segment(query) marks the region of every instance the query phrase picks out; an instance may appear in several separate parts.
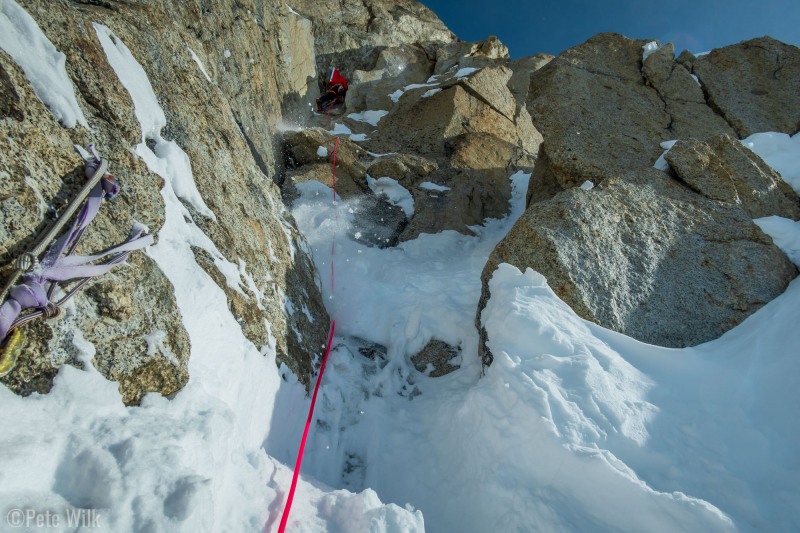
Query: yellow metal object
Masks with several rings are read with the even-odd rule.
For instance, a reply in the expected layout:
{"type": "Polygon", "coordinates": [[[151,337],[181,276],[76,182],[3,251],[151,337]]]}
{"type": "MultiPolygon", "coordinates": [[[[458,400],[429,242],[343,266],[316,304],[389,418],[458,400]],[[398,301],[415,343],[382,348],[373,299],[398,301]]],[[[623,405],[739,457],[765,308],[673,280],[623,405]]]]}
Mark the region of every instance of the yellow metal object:
{"type": "Polygon", "coordinates": [[[0,351],[0,377],[4,377],[13,370],[17,362],[18,357],[22,350],[26,338],[19,327],[10,333],[6,345],[0,351]]]}

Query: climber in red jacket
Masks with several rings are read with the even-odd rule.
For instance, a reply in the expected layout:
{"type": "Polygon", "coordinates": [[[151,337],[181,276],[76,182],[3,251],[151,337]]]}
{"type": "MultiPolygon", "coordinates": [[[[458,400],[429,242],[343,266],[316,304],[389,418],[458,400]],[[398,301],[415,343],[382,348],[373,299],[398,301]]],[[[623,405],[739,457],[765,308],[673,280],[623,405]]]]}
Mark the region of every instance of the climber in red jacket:
{"type": "Polygon", "coordinates": [[[326,112],[335,106],[343,104],[348,87],[347,79],[342,75],[338,69],[331,67],[326,77],[322,82],[321,90],[326,91],[320,98],[316,100],[317,108],[317,112],[326,112]]]}

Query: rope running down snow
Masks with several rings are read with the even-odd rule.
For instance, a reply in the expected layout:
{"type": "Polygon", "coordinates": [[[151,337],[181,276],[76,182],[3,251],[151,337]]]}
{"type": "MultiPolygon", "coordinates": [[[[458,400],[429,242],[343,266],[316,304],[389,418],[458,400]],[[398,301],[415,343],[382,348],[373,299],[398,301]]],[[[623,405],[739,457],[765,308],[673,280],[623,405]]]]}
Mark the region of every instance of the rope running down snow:
{"type": "MultiPolygon", "coordinates": [[[[336,322],[334,318],[331,323],[329,336],[312,397],[307,419],[301,439],[291,484],[278,531],[280,533],[284,533],[286,528],[302,464],[305,447],[313,416],[316,400],[328,358],[331,351],[336,322]]],[[[338,225],[338,216],[336,206],[336,185],[335,178],[336,158],[340,140],[336,136],[332,160],[332,178],[333,200],[335,223],[332,240],[331,255],[331,294],[333,294],[334,287],[335,229],[338,225]]]]}

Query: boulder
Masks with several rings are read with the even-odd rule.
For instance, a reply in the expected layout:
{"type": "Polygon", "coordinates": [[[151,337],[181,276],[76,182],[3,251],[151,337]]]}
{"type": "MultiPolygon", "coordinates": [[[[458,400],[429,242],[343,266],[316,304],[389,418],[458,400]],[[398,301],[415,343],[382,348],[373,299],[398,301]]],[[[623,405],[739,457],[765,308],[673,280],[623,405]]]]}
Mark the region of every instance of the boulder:
{"type": "MultiPolygon", "coordinates": [[[[328,186],[333,186],[332,164],[337,137],[320,128],[310,128],[288,133],[284,140],[284,148],[287,170],[282,186],[285,197],[292,199],[296,194],[292,189],[294,183],[315,180],[328,186]]],[[[358,145],[346,138],[340,136],[336,156],[336,192],[345,199],[367,192],[366,168],[361,161],[368,158],[367,153],[358,145]]]]}
{"type": "Polygon", "coordinates": [[[728,121],[741,139],[758,132],[773,131],[793,134],[800,130],[800,92],[798,88],[800,77],[800,48],[783,43],[769,37],[763,37],[713,50],[707,55],[696,57],[691,63],[693,72],[701,81],[709,104],[728,121]]]}
{"type": "Polygon", "coordinates": [[[436,233],[446,230],[453,230],[466,234],[474,234],[468,227],[482,224],[486,218],[500,218],[508,213],[511,191],[508,175],[500,176],[470,169],[444,168],[433,172],[425,181],[437,187],[432,187],[423,182],[410,189],[414,202],[415,213],[399,237],[400,241],[411,240],[423,233],[436,233]]]}
{"type": "MultiPolygon", "coordinates": [[[[499,263],[509,263],[524,271],[529,267],[543,274],[556,294],[584,318],[647,343],[673,347],[691,346],[715,339],[781,293],[797,274],[797,269],[741,209],[734,205],[712,201],[686,188],[659,170],[648,169],[610,178],[590,190],[573,188],[530,206],[491,255],[483,272],[484,291],[483,302],[487,300],[488,281],[499,263]]],[[[484,361],[492,359],[483,346],[484,361]]]]}
{"type": "Polygon", "coordinates": [[[511,73],[506,67],[488,67],[464,77],[444,79],[433,88],[429,86],[417,88],[407,91],[401,96],[397,105],[381,121],[379,129],[366,144],[374,152],[404,151],[444,161],[449,157],[448,142],[459,135],[470,132],[487,133],[514,145],[523,146],[534,154],[538,147],[536,131],[528,117],[522,116],[519,126],[515,121],[516,117],[514,99],[506,85],[511,73]]]}
{"type": "Polygon", "coordinates": [[[722,135],[704,142],[692,140],[678,141],[667,153],[665,158],[676,175],[693,190],[711,199],[737,204],[752,218],[766,217],[775,215],[796,220],[800,217],[800,201],[795,191],[782,180],[779,174],[772,169],[757,155],[745,147],[738,140],[722,135]]]}
{"type": "Polygon", "coordinates": [[[443,341],[437,339],[433,339],[418,353],[411,357],[411,360],[417,370],[431,377],[440,377],[448,374],[460,368],[460,359],[461,349],[454,347],[443,341]]]}

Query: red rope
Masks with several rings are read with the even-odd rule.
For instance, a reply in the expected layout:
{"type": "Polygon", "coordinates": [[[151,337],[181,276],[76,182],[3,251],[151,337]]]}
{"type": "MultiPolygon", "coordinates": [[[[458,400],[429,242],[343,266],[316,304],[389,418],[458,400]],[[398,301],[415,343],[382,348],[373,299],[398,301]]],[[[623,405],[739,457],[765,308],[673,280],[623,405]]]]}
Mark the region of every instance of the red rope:
{"type": "Polygon", "coordinates": [[[335,247],[335,237],[336,229],[338,226],[338,210],[336,206],[336,182],[335,173],[337,153],[339,145],[339,137],[337,137],[334,146],[332,162],[332,180],[333,202],[335,224],[332,241],[331,256],[331,295],[334,295],[334,278],[335,274],[334,269],[335,247]]]}
{"type": "Polygon", "coordinates": [[[301,440],[290,489],[279,528],[279,533],[284,533],[288,520],[302,463],[306,443],[313,415],[317,395],[326,365],[327,360],[330,353],[335,329],[335,320],[332,322],[326,349],[322,362],[312,398],[307,420],[301,440]]]}
{"type": "MultiPolygon", "coordinates": [[[[307,419],[299,447],[291,485],[287,498],[278,532],[284,533],[286,528],[302,464],[305,447],[313,416],[317,395],[332,346],[336,321],[332,320],[329,336],[312,397],[307,419]]],[[[332,162],[332,180],[334,215],[337,222],[335,226],[332,240],[331,259],[331,295],[334,290],[334,265],[335,243],[335,231],[338,224],[338,218],[336,204],[336,185],[335,178],[336,158],[340,140],[337,136],[334,146],[332,162]]]]}

